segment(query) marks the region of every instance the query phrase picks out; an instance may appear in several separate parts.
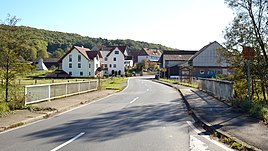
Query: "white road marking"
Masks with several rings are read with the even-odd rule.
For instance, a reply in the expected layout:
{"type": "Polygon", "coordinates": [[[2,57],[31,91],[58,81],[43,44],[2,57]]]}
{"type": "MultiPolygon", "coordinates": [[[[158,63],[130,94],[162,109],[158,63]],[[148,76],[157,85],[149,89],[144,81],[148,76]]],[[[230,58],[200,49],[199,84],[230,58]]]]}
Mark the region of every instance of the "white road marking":
{"type": "MultiPolygon", "coordinates": [[[[222,148],[227,151],[234,151],[234,150],[229,148],[223,144],[217,141],[212,139],[207,135],[199,135],[201,136],[208,140],[209,141],[222,148]]],[[[196,133],[200,134],[202,132],[196,128],[192,123],[193,122],[187,121],[187,123],[196,133]]]]}
{"type": "Polygon", "coordinates": [[[139,97],[137,97],[133,99],[130,103],[130,104],[134,103],[138,98],[139,100],[139,97]]]}
{"type": "Polygon", "coordinates": [[[209,151],[208,147],[209,146],[195,137],[191,135],[190,136],[190,151],[209,151]]]}
{"type": "Polygon", "coordinates": [[[51,150],[52,151],[56,151],[63,147],[72,142],[80,137],[85,134],[85,132],[81,132],[81,133],[71,139],[64,143],[51,150]]]}

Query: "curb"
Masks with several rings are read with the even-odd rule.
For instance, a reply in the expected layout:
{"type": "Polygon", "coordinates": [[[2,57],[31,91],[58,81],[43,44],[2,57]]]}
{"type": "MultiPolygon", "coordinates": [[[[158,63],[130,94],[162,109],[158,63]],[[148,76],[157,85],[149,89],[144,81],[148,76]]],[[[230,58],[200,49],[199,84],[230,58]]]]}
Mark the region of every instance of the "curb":
{"type": "Polygon", "coordinates": [[[243,145],[246,149],[247,150],[261,151],[261,150],[251,145],[250,145],[243,141],[235,137],[234,137],[227,133],[222,131],[222,130],[215,129],[212,125],[204,120],[193,110],[192,109],[190,105],[185,97],[179,88],[176,87],[171,84],[157,80],[152,80],[152,81],[160,83],[173,88],[177,90],[179,92],[182,97],[183,101],[185,104],[189,113],[197,123],[201,124],[202,128],[211,133],[216,132],[221,136],[217,136],[219,137],[226,137],[231,139],[243,145]]]}

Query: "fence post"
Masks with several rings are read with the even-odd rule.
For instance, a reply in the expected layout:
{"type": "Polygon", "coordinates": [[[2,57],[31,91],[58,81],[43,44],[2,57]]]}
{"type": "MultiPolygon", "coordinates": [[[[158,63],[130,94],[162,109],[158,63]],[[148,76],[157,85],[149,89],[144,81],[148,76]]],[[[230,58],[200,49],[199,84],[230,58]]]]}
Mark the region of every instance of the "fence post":
{"type": "Polygon", "coordinates": [[[79,81],[78,86],[78,94],[80,94],[81,88],[81,83],[79,81]]]}
{"type": "Polygon", "coordinates": [[[27,88],[28,87],[24,86],[24,105],[27,105],[26,100],[27,102],[27,88]]]}
{"type": "Polygon", "coordinates": [[[65,86],[65,97],[67,97],[68,91],[68,83],[66,83],[65,86]]]}
{"type": "Polygon", "coordinates": [[[50,102],[51,99],[51,85],[49,83],[48,88],[48,96],[50,102]]]}

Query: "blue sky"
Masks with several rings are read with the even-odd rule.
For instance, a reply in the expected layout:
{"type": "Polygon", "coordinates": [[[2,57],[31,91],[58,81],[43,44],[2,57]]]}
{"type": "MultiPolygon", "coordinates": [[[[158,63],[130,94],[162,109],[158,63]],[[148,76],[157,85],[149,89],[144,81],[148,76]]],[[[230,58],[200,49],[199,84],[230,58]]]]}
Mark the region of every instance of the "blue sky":
{"type": "Polygon", "coordinates": [[[77,33],[84,36],[105,38],[110,39],[130,39],[155,43],[162,44],[174,48],[190,50],[199,49],[210,42],[214,41],[223,42],[223,34],[222,32],[231,21],[233,17],[232,11],[224,4],[224,0],[0,0],[1,4],[0,9],[0,19],[3,20],[6,18],[8,13],[22,19],[18,24],[42,29],[72,33],[77,33]]]}

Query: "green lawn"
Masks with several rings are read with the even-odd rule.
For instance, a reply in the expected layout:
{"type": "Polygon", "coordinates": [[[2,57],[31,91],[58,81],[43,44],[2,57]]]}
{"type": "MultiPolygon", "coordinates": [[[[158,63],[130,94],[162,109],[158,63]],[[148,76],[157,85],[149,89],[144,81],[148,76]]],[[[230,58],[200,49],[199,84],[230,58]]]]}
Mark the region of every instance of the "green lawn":
{"type": "Polygon", "coordinates": [[[127,82],[128,78],[122,77],[115,77],[111,78],[103,79],[101,81],[101,89],[103,90],[107,89],[106,90],[108,89],[113,90],[120,90],[120,91],[124,89],[127,85],[127,82]]]}

